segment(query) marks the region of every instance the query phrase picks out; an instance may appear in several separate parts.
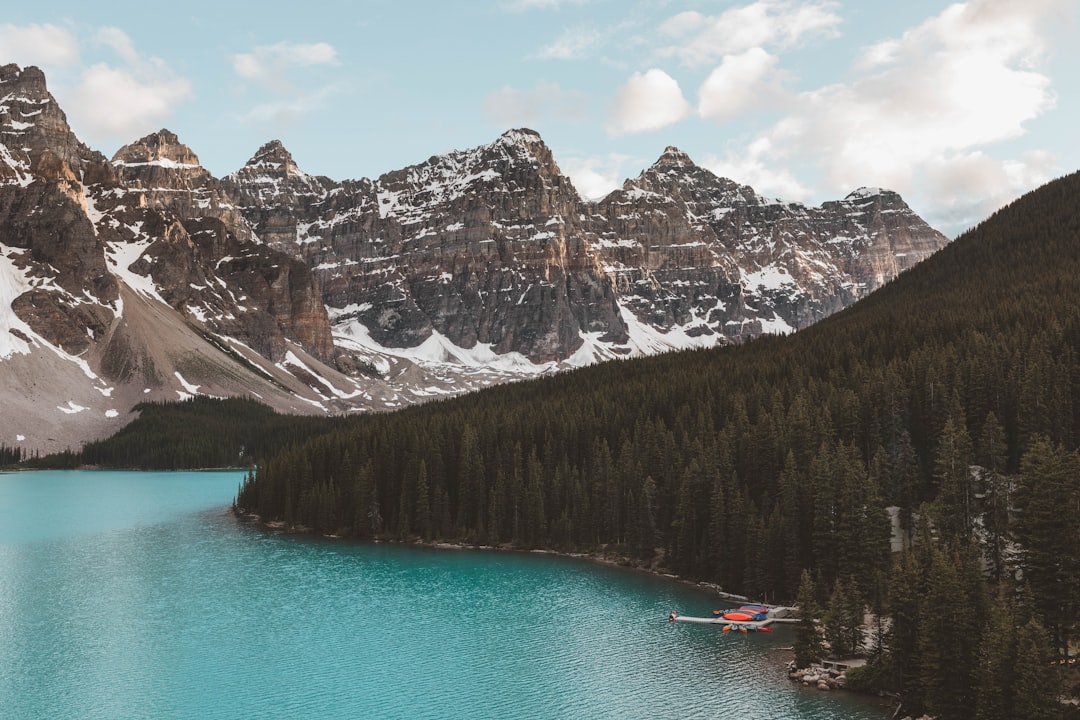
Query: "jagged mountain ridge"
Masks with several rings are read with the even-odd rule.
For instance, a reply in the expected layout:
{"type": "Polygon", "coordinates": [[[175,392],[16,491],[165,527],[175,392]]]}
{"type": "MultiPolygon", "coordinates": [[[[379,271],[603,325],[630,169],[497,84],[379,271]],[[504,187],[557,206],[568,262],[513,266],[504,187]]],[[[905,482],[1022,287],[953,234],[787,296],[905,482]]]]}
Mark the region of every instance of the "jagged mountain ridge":
{"type": "MultiPolygon", "coordinates": [[[[536,132],[513,129],[486,146],[441,155],[373,180],[336,181],[304,173],[279,141],[269,142],[239,171],[217,180],[173,133],[163,130],[129,144],[108,160],[76,139],[38,69],[0,67],[0,270],[8,287],[0,313],[6,337],[0,344],[0,375],[21,364],[20,377],[33,378],[31,365],[11,358],[55,352],[93,387],[77,399],[20,394],[35,427],[71,426],[69,415],[116,418],[138,399],[174,399],[195,392],[255,394],[283,410],[325,412],[401,406],[434,395],[459,392],[514,377],[631,354],[729,342],[768,331],[797,328],[857,299],[945,242],[892,193],[865,192],[817,209],[770,200],[694,165],[686,155],[670,147],[656,164],[597,204],[582,200],[536,132]],[[134,316],[159,318],[153,330],[134,316]]],[[[107,433],[99,428],[85,431],[75,442],[107,433]]]]}
{"type": "Polygon", "coordinates": [[[459,347],[489,346],[496,353],[517,352],[535,361],[567,359],[581,350],[593,360],[634,352],[737,341],[766,332],[789,331],[803,327],[855,301],[947,243],[893,192],[865,188],[816,208],[769,199],[694,164],[686,154],[669,147],[654,165],[596,204],[581,199],[535,131],[513,129],[488,146],[442,155],[371,181],[336,184],[321,178],[322,197],[309,181],[301,203],[290,189],[302,175],[290,158],[277,162],[279,195],[267,191],[263,148],[248,166],[227,178],[246,199],[243,210],[259,236],[302,254],[315,269],[327,303],[340,324],[356,318],[361,334],[381,347],[412,348],[436,334],[459,347]],[[554,312],[527,320],[537,331],[522,336],[519,316],[504,300],[516,294],[528,308],[567,301],[572,312],[554,312]],[[568,287],[547,298],[536,290],[544,283],[560,286],[568,287]]]}

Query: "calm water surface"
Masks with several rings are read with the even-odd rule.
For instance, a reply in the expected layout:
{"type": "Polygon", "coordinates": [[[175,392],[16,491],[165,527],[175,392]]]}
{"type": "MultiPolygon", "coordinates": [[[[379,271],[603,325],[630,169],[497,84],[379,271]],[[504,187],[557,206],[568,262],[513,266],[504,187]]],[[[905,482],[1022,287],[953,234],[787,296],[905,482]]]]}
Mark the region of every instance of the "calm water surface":
{"type": "Polygon", "coordinates": [[[630,571],[532,554],[437,550],[285,536],[239,522],[226,513],[242,473],[35,472],[0,475],[0,716],[6,719],[85,718],[704,718],[880,720],[889,713],[858,698],[792,687],[779,670],[792,637],[786,628],[771,635],[725,636],[712,626],[669,625],[664,620],[671,609],[703,615],[717,604],[691,588],[630,571]]]}

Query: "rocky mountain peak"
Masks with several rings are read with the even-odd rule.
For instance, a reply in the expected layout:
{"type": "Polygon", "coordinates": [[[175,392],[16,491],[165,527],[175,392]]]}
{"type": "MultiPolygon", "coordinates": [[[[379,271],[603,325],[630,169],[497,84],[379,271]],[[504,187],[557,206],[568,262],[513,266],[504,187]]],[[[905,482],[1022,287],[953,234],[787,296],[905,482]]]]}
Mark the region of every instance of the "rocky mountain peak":
{"type": "Polygon", "coordinates": [[[877,187],[866,187],[864,186],[857,189],[848,194],[844,199],[846,201],[856,201],[868,199],[884,195],[895,195],[897,194],[877,187]]]}
{"type": "Polygon", "coordinates": [[[488,148],[497,148],[507,153],[515,159],[526,160],[537,167],[545,175],[549,177],[556,177],[562,174],[555,160],[552,152],[538,132],[527,128],[511,129],[503,134],[488,148]]]}
{"type": "MultiPolygon", "coordinates": [[[[93,165],[97,171],[104,167],[104,157],[88,148],[79,141],[71,130],[65,115],[48,91],[44,74],[39,68],[32,66],[21,68],[13,63],[0,67],[0,146],[6,147],[6,152],[0,152],[0,181],[13,181],[23,184],[29,183],[35,176],[50,180],[57,179],[72,179],[85,180],[86,173],[93,165]]],[[[94,171],[93,175],[95,180],[104,173],[94,171]]]]}
{"type": "MultiPolygon", "coordinates": [[[[633,354],[716,345],[804,327],[858,299],[947,243],[890,191],[866,187],[818,208],[763,198],[750,187],[718,176],[672,145],[654,163],[598,203],[583,201],[539,134],[528,128],[511,129],[486,144],[443,154],[373,179],[339,182],[302,172],[280,140],[267,141],[242,168],[219,181],[174,134],[165,128],[121,148],[112,163],[78,143],[37,68],[0,67],[0,248],[13,262],[0,265],[0,287],[14,288],[9,325],[25,348],[48,343],[82,358],[121,392],[124,382],[137,402],[147,389],[171,384],[173,357],[188,356],[189,339],[176,346],[135,330],[139,317],[160,319],[222,337],[246,358],[292,376],[318,410],[329,412],[360,406],[388,407],[530,373],[633,354]],[[327,362],[352,375],[345,390],[317,379],[327,362]]],[[[188,382],[214,393],[217,381],[193,377],[196,363],[184,367],[183,393],[188,382]]],[[[30,398],[34,406],[65,413],[64,407],[30,398]]]]}
{"type": "Polygon", "coordinates": [[[688,154],[673,146],[667,146],[662,154],[650,169],[660,172],[676,169],[692,168],[696,166],[688,154]]]}
{"type": "Polygon", "coordinates": [[[527,128],[509,129],[501,135],[497,142],[509,146],[514,146],[531,149],[538,145],[544,145],[544,142],[537,131],[527,128]]]}
{"type": "Polygon", "coordinates": [[[0,67],[0,85],[12,84],[10,88],[4,88],[9,92],[17,88],[26,97],[42,100],[50,98],[46,85],[45,74],[35,66],[29,66],[22,68],[13,63],[0,67]]]}
{"type": "Polygon", "coordinates": [[[275,139],[265,143],[243,167],[227,176],[224,182],[237,190],[239,203],[250,215],[249,219],[264,240],[283,247],[291,247],[297,238],[294,211],[300,206],[306,207],[323,199],[336,184],[325,178],[307,175],[297,165],[289,152],[280,141],[275,139]]]}
{"type": "Polygon", "coordinates": [[[121,148],[114,156],[112,160],[114,164],[129,166],[152,165],[167,167],[201,167],[198,158],[192,150],[180,142],[177,136],[167,129],[162,129],[121,148]]]}
{"type": "Polygon", "coordinates": [[[257,169],[265,173],[281,176],[298,175],[302,173],[289,152],[279,140],[274,139],[261,146],[252,158],[246,164],[244,168],[257,169]]]}

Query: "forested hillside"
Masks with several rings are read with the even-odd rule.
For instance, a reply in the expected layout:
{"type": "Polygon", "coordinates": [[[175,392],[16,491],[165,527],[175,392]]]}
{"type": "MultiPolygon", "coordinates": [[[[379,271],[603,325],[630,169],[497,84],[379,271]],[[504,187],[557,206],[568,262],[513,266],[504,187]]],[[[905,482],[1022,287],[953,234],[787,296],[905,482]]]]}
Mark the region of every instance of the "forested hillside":
{"type": "MultiPolygon", "coordinates": [[[[173,403],[147,402],[133,408],[140,415],[119,432],[105,440],[89,443],[80,450],[27,459],[25,465],[31,467],[68,467],[93,466],[163,470],[203,468],[246,467],[274,456],[285,448],[345,425],[345,418],[334,418],[282,415],[263,404],[250,398],[225,399],[196,396],[187,400],[173,403]]],[[[0,447],[0,465],[6,455],[0,447]]],[[[9,455],[17,460],[22,456],[9,455]]]]}
{"type": "Polygon", "coordinates": [[[902,689],[909,710],[929,709],[941,718],[1049,717],[1060,711],[1051,686],[1032,684],[1051,704],[1032,711],[1018,681],[991,698],[992,679],[1044,666],[1049,647],[1066,652],[1080,612],[1080,363],[1080,174],[1073,174],[1025,196],[858,305],[791,337],[761,339],[740,347],[613,363],[387,415],[366,417],[261,464],[236,499],[238,507],[272,519],[363,538],[388,536],[565,549],[615,551],[755,597],[791,601],[804,578],[820,601],[837,592],[893,614],[890,642],[878,644],[879,686],[902,689]],[[897,505],[908,535],[922,535],[913,552],[890,557],[887,505],[897,505]],[[1012,587],[1013,564],[1024,569],[1022,586],[1012,587]],[[1005,630],[984,632],[988,615],[1005,630]],[[995,656],[989,639],[1006,638],[995,656]]]}

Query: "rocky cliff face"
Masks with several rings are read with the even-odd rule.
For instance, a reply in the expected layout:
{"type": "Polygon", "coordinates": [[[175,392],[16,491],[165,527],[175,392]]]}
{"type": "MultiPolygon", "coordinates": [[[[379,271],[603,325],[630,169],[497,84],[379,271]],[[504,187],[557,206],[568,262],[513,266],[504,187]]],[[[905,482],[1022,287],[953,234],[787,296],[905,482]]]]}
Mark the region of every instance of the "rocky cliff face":
{"type": "Polygon", "coordinates": [[[537,362],[565,359],[581,346],[583,335],[595,333],[615,343],[626,338],[612,283],[599,261],[581,215],[581,201],[568,179],[561,174],[548,148],[533,131],[511,131],[486,147],[439,156],[370,181],[331,185],[300,173],[279,144],[265,145],[246,167],[229,177],[245,199],[245,214],[260,234],[281,247],[295,247],[314,266],[326,300],[342,323],[357,319],[376,342],[387,347],[415,347],[437,333],[461,349],[487,345],[495,354],[518,353],[537,362]]]}
{"type": "Polygon", "coordinates": [[[110,163],[76,139],[38,69],[0,68],[0,237],[14,265],[31,280],[26,291],[13,298],[11,306],[18,318],[44,339],[74,356],[86,353],[120,316],[119,282],[129,282],[159,298],[193,322],[242,341],[270,359],[281,359],[289,339],[301,344],[314,356],[331,362],[334,355],[328,318],[309,268],[295,258],[256,242],[228,190],[199,165],[197,156],[166,129],[122,148],[110,163]]]}
{"type": "Polygon", "coordinates": [[[124,269],[151,280],[157,293],[167,304],[212,331],[237,339],[275,362],[285,356],[287,341],[297,342],[323,362],[333,362],[334,353],[328,317],[310,269],[294,256],[257,241],[247,220],[241,215],[233,189],[215,178],[199,164],[197,156],[170,131],[162,130],[121,148],[112,159],[118,182],[91,186],[88,193],[94,204],[99,232],[114,242],[145,245],[145,250],[124,269]]]}
{"type": "Polygon", "coordinates": [[[617,281],[621,298],[641,320],[665,330],[680,327],[692,335],[734,339],[802,328],[853,302],[946,244],[948,240],[921,220],[894,192],[861,188],[841,201],[828,202],[817,208],[760,197],[755,191],[696,166],[686,154],[670,146],[655,164],[598,203],[594,226],[606,266],[617,281]]]}
{"type": "Polygon", "coordinates": [[[83,353],[111,322],[118,293],[117,281],[107,272],[101,244],[87,215],[82,180],[108,180],[112,174],[104,157],[92,151],[76,139],[67,124],[66,117],[47,90],[44,76],[37,68],[0,67],[0,238],[12,263],[31,279],[25,291],[12,299],[11,307],[17,317],[48,341],[73,354],[83,353]]]}
{"type": "Polygon", "coordinates": [[[300,170],[289,153],[278,140],[264,144],[243,168],[223,179],[237,198],[243,213],[263,242],[297,256],[303,255],[303,246],[300,241],[304,229],[298,226],[299,218],[313,216],[313,206],[325,202],[330,191],[341,187],[326,178],[307,175],[300,170]]]}
{"type": "Polygon", "coordinates": [[[582,201],[536,132],[514,129],[490,145],[436,157],[376,179],[339,184],[302,174],[280,143],[266,144],[246,167],[227,178],[242,198],[243,213],[262,238],[305,259],[315,269],[325,300],[340,324],[353,323],[372,343],[387,348],[414,348],[437,334],[459,348],[489,347],[496,355],[515,351],[536,362],[569,359],[586,341],[603,347],[606,355],[737,341],[765,333],[800,329],[857,300],[948,242],[920,219],[893,192],[863,189],[817,208],[763,198],[752,189],[698,168],[686,154],[670,146],[654,165],[597,204],[582,201]]]}

